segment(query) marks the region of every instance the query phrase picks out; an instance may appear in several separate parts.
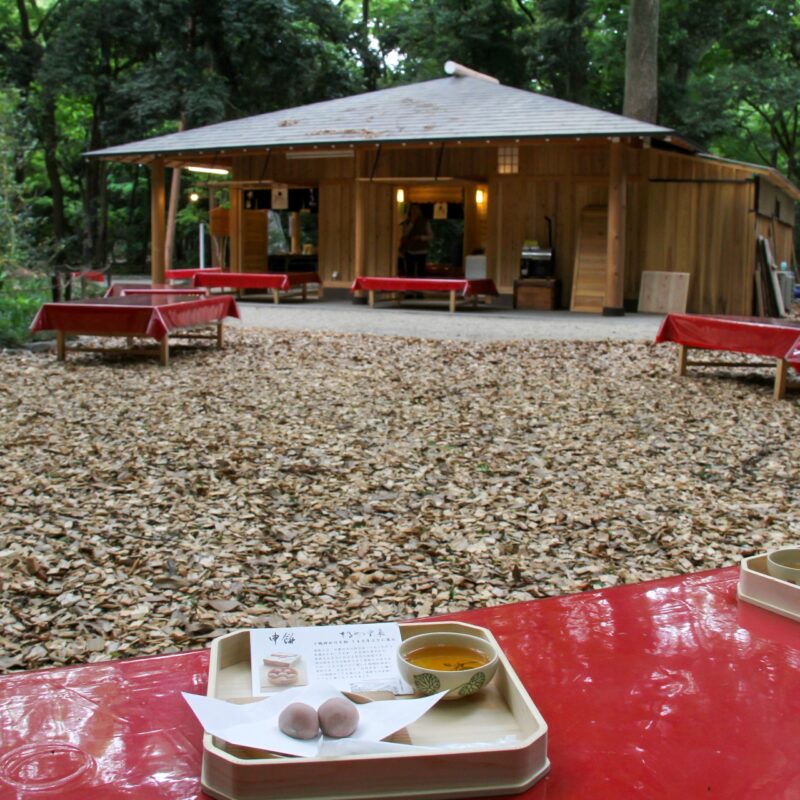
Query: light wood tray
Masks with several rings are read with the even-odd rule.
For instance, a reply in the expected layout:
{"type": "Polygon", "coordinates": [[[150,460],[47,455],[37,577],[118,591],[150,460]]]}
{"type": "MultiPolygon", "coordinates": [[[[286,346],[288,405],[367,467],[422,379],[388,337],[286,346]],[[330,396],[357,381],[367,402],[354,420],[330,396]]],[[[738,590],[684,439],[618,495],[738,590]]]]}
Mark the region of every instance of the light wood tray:
{"type": "MultiPolygon", "coordinates": [[[[454,798],[508,794],[524,791],[546,774],[550,766],[547,756],[547,725],[499,647],[500,663],[496,676],[486,689],[466,698],[441,702],[405,730],[411,743],[435,748],[449,743],[462,745],[458,750],[436,750],[424,753],[362,755],[336,758],[298,758],[281,756],[230,745],[206,733],[203,740],[202,789],[217,800],[261,800],[268,799],[339,800],[378,798],[454,798]]],[[[239,631],[212,641],[207,696],[237,702],[252,702],[249,631],[239,631]]],[[[464,632],[497,643],[491,633],[484,628],[456,622],[406,623],[400,626],[402,638],[426,632],[464,632]]]]}
{"type": "Polygon", "coordinates": [[[739,599],[794,620],[800,622],[800,586],[771,576],[767,569],[767,553],[743,559],[740,566],[740,576],[737,591],[739,599]]]}

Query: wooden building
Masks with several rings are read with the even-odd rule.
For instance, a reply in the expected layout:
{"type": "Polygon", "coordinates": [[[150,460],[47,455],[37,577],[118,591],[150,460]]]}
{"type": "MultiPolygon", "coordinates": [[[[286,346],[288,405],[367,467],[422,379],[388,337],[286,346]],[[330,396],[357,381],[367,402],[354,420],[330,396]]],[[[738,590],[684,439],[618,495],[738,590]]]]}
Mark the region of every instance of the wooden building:
{"type": "Polygon", "coordinates": [[[643,270],[690,272],[689,312],[752,314],[757,234],[769,237],[776,260],[792,263],[794,208],[800,190],[774,169],[710,156],[670,129],[513,88],[448,62],[450,77],[353,96],[176,133],[93,152],[88,156],[148,165],[151,172],[152,278],[160,282],[164,274],[165,178],[167,168],[224,168],[230,172],[219,184],[230,192],[225,231],[229,236],[229,268],[235,271],[268,271],[264,219],[247,206],[253,193],[306,188],[318,214],[315,253],[326,286],[346,288],[357,275],[396,275],[400,224],[409,202],[457,210],[462,223],[461,260],[474,253],[485,253],[487,277],[493,278],[501,293],[510,293],[520,270],[520,255],[524,242],[547,243],[551,234],[562,307],[618,314],[638,297],[643,270]],[[573,286],[578,246],[588,254],[580,284],[573,286]]]}

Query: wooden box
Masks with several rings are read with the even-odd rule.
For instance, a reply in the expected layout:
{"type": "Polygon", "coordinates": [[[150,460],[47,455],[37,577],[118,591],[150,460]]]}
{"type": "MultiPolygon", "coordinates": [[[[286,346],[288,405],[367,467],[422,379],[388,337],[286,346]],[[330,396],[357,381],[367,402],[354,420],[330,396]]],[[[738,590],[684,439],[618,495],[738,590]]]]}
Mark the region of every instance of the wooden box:
{"type": "Polygon", "coordinates": [[[558,295],[559,281],[554,278],[532,278],[514,280],[514,295],[513,308],[539,310],[555,310],[558,306],[558,295]]]}
{"type": "MultiPolygon", "coordinates": [[[[233,746],[206,733],[203,740],[202,787],[207,794],[219,800],[264,800],[268,798],[338,800],[390,797],[429,798],[455,798],[517,793],[525,790],[546,774],[550,765],[547,756],[547,725],[500,649],[500,664],[494,680],[477,694],[454,701],[442,701],[405,730],[411,743],[431,750],[328,758],[295,758],[233,746]]],[[[207,696],[238,702],[252,701],[249,631],[241,631],[218,638],[212,643],[207,696]]],[[[489,630],[458,622],[407,623],[400,626],[402,638],[430,631],[468,632],[497,644],[489,630]]]]}

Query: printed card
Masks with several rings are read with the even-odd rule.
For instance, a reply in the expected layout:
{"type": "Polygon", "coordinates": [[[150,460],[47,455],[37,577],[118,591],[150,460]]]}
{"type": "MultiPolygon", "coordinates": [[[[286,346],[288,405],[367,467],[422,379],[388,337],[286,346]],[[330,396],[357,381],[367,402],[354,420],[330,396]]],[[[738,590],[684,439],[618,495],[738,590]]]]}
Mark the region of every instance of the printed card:
{"type": "Polygon", "coordinates": [[[396,661],[396,651],[401,642],[399,626],[394,623],[259,629],[250,630],[252,696],[265,696],[284,689],[326,682],[340,690],[356,692],[390,691],[396,694],[410,693],[411,689],[400,676],[396,661]]]}

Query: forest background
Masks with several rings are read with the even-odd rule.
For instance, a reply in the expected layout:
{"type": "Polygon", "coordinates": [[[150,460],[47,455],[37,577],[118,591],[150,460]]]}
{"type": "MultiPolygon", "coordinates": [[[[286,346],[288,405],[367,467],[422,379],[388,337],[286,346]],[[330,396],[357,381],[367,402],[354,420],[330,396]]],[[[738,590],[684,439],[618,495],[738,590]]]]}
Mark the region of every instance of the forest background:
{"type": "MultiPolygon", "coordinates": [[[[203,0],[0,0],[0,292],[4,277],[28,270],[46,274],[56,265],[114,265],[114,272],[145,272],[148,253],[149,195],[147,169],[84,159],[85,151],[187,128],[404,83],[443,77],[442,64],[449,58],[495,76],[502,82],[621,114],[625,87],[626,41],[631,10],[627,0],[203,0]]],[[[658,123],[675,129],[703,148],[727,157],[772,165],[797,182],[800,97],[800,0],[661,0],[658,16],[658,123]]],[[[203,212],[200,206],[182,202],[178,213],[175,263],[194,265],[197,224],[203,212]]],[[[179,191],[189,192],[188,175],[179,191]]]]}

